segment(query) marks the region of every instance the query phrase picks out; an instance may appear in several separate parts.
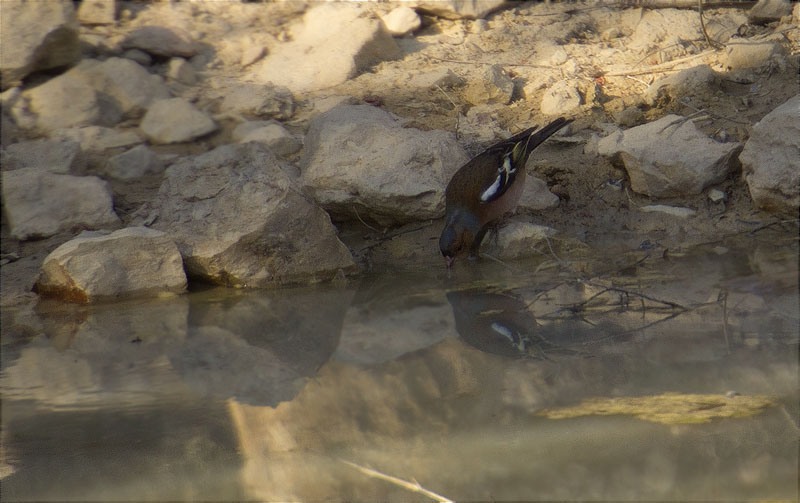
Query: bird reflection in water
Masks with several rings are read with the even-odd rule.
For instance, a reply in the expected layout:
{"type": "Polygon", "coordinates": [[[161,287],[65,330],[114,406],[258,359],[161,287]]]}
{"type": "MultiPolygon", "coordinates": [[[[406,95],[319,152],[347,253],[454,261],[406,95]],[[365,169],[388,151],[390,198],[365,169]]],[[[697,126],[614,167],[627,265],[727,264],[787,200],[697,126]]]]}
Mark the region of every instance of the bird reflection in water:
{"type": "Polygon", "coordinates": [[[452,307],[457,331],[464,341],[479,350],[511,358],[546,358],[549,352],[566,352],[572,354],[574,351],[552,343],[541,336],[541,331],[533,314],[527,309],[527,305],[517,296],[508,292],[488,292],[484,289],[470,289],[447,292],[447,298],[452,307]]]}

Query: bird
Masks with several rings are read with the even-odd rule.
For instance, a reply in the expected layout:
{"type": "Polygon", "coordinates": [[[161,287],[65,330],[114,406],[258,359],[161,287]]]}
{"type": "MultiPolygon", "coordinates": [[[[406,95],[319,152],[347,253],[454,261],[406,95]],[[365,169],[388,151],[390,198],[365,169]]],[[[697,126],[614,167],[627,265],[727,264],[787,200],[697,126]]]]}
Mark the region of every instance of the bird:
{"type": "Polygon", "coordinates": [[[481,242],[491,225],[507,213],[514,210],[522,194],[526,175],[525,166],[531,151],[560,129],[573,121],[560,117],[538,131],[536,125],[510,138],[494,144],[473,158],[456,171],[445,190],[446,215],[444,228],[439,238],[439,247],[449,269],[457,257],[467,252],[470,258],[477,258],[481,242]]]}

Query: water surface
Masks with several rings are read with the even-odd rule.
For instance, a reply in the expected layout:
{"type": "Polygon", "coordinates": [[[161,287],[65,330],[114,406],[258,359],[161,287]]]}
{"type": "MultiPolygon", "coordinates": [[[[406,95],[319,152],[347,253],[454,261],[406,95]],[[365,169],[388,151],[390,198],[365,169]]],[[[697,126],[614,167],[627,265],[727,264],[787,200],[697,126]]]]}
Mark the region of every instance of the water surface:
{"type": "Polygon", "coordinates": [[[798,462],[798,304],[796,240],[783,247],[763,242],[740,247],[712,245],[682,256],[636,255],[625,268],[566,262],[564,257],[504,265],[489,261],[458,265],[449,276],[441,268],[375,273],[344,284],[265,291],[202,289],[180,297],[86,307],[50,303],[4,310],[2,341],[2,500],[337,500],[430,501],[430,497],[382,478],[380,474],[412,482],[451,500],[797,500],[798,462]],[[701,402],[665,422],[640,418],[633,411],[554,418],[546,414],[597,400],[637,398],[647,403],[665,395],[724,397],[722,403],[701,402]],[[758,396],[771,402],[754,406],[758,396]]]}

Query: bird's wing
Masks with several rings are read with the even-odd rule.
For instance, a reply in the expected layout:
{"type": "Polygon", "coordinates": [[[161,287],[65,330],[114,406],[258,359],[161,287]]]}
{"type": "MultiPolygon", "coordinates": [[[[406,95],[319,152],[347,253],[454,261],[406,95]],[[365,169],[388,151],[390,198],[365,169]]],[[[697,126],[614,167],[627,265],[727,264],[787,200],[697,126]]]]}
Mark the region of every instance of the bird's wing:
{"type": "Polygon", "coordinates": [[[480,195],[480,203],[486,204],[503,196],[508,189],[514,182],[519,169],[523,169],[531,151],[557,131],[572,121],[560,117],[538,131],[533,127],[526,130],[509,139],[498,143],[488,148],[481,156],[495,156],[497,166],[495,175],[491,182],[482,189],[480,195]]]}

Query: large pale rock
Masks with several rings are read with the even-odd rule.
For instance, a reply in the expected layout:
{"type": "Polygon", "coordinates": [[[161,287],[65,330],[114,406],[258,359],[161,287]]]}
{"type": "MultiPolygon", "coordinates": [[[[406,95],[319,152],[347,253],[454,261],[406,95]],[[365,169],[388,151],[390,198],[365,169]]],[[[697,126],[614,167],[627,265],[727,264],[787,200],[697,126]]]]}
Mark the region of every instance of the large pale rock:
{"type": "Polygon", "coordinates": [[[24,168],[18,170],[2,172],[2,190],[4,211],[10,227],[11,236],[21,240],[51,236],[59,232],[77,227],[96,229],[116,226],[120,222],[113,210],[111,190],[106,182],[96,177],[89,176],[83,177],[52,173],[38,168],[24,168]]]}
{"type": "Polygon", "coordinates": [[[444,210],[444,189],[452,174],[469,159],[452,134],[441,131],[422,131],[403,127],[388,113],[369,105],[339,106],[316,117],[311,123],[305,142],[304,156],[301,162],[303,181],[317,202],[336,217],[342,219],[356,219],[356,210],[361,218],[384,224],[402,223],[440,217],[444,210]]]}
{"type": "Polygon", "coordinates": [[[693,40],[704,37],[700,31],[700,25],[697,21],[697,13],[690,10],[672,9],[646,9],[643,14],[630,38],[629,47],[646,50],[663,46],[666,41],[693,40]]]}
{"type": "Polygon", "coordinates": [[[183,256],[187,274],[209,281],[234,286],[262,287],[276,284],[328,279],[341,270],[349,272],[356,268],[348,249],[339,240],[327,214],[300,194],[278,160],[265,146],[252,142],[240,145],[225,145],[202,155],[186,158],[168,168],[158,195],[143,211],[154,227],[169,233],[176,241],[183,256]]]}
{"type": "Polygon", "coordinates": [[[506,0],[411,0],[408,5],[446,19],[459,19],[463,18],[476,19],[483,18],[493,11],[503,6],[506,0]]]}
{"type": "Polygon", "coordinates": [[[111,126],[119,122],[122,117],[122,112],[116,102],[108,96],[98,92],[94,87],[82,80],[73,76],[64,74],[50,80],[41,85],[24,92],[23,96],[29,101],[30,109],[35,115],[36,127],[44,131],[52,131],[58,129],[92,125],[111,126]]]}
{"type": "Polygon", "coordinates": [[[138,296],[146,296],[183,292],[188,287],[179,250],[169,235],[163,232],[143,227],[130,227],[107,234],[87,231],[60,246],[45,258],[34,289],[41,295],[84,303],[138,296]]]}
{"type": "Polygon", "coordinates": [[[343,3],[328,3],[313,8],[304,15],[302,23],[292,28],[293,40],[276,48],[254,72],[255,79],[263,83],[269,82],[287,87],[294,92],[304,92],[326,88],[340,84],[380,61],[397,58],[401,55],[401,51],[380,20],[369,16],[359,5],[343,3]]]}
{"type": "Polygon", "coordinates": [[[20,142],[10,145],[0,152],[3,168],[7,170],[26,168],[37,168],[54,173],[68,174],[73,170],[81,170],[85,165],[85,160],[81,153],[80,143],[70,140],[52,140],[44,139],[20,142]]]}
{"type": "Polygon", "coordinates": [[[556,230],[546,226],[523,222],[511,221],[504,225],[498,232],[496,241],[490,235],[485,239],[483,249],[488,253],[498,258],[507,260],[523,258],[550,253],[546,240],[556,235],[556,230]]]}
{"type": "Polygon", "coordinates": [[[124,118],[137,118],[142,116],[150,105],[156,100],[170,98],[171,94],[160,76],[151,74],[143,67],[130,59],[113,57],[101,62],[93,59],[83,59],[80,64],[68,71],[66,75],[84,81],[104,96],[109,96],[115,101],[124,118]]]}
{"type": "Polygon", "coordinates": [[[206,114],[198,110],[182,97],[155,101],[148,110],[140,124],[140,129],[153,143],[164,144],[185,142],[212,132],[217,129],[216,123],[206,114]]]}
{"type": "Polygon", "coordinates": [[[151,25],[135,29],[126,36],[121,43],[122,49],[138,49],[156,56],[189,58],[199,53],[197,45],[189,33],[177,27],[168,27],[151,25]]]}
{"type": "Polygon", "coordinates": [[[184,85],[194,85],[197,81],[197,76],[191,64],[186,59],[177,57],[170,60],[167,73],[167,77],[184,85]]]}
{"type": "Polygon", "coordinates": [[[685,97],[701,92],[711,92],[715,89],[719,88],[720,79],[716,72],[707,65],[698,65],[698,66],[686,69],[674,74],[658,80],[649,86],[645,93],[644,98],[647,103],[652,106],[662,99],[679,100],[685,97]]]}
{"type": "Polygon", "coordinates": [[[788,0],[759,0],[757,4],[750,8],[747,12],[748,21],[753,24],[766,24],[771,22],[780,21],[783,16],[788,16],[792,14],[792,3],[788,0]]]}
{"type": "Polygon", "coordinates": [[[412,32],[421,26],[421,20],[418,14],[412,8],[405,6],[400,6],[381,16],[381,18],[390,34],[394,36],[404,36],[412,32]]]}
{"type": "Polygon", "coordinates": [[[106,163],[104,169],[105,174],[112,178],[120,180],[128,180],[137,179],[149,174],[156,174],[164,171],[164,163],[154,152],[144,145],[139,145],[127,151],[110,158],[106,163]]]}
{"type": "Polygon", "coordinates": [[[288,155],[297,152],[302,146],[300,142],[279,123],[274,121],[249,121],[238,125],[232,132],[232,138],[239,143],[244,143],[252,141],[260,142],[266,145],[275,153],[280,156],[288,155]]]}
{"type": "Polygon", "coordinates": [[[80,48],[78,32],[79,27],[76,19],[72,1],[66,0],[32,1],[4,0],[0,4],[0,79],[3,89],[16,85],[28,74],[35,71],[69,65],[80,57],[80,48]]]}
{"type": "Polygon", "coordinates": [[[540,109],[543,114],[554,116],[558,115],[562,115],[575,109],[581,105],[582,101],[581,95],[574,82],[566,81],[558,81],[546,90],[541,100],[540,109]]]}
{"type": "Polygon", "coordinates": [[[464,98],[470,103],[474,105],[489,104],[507,104],[511,101],[514,85],[512,79],[504,71],[500,65],[492,65],[487,67],[479,74],[478,78],[471,82],[464,91],[464,98]]]}
{"type": "Polygon", "coordinates": [[[295,107],[294,98],[290,90],[283,86],[242,84],[225,90],[221,108],[223,112],[237,115],[241,115],[256,118],[290,119],[294,113],[295,107]]]}
{"type": "Polygon", "coordinates": [[[84,152],[100,152],[111,149],[135,145],[144,142],[144,138],[135,131],[130,129],[126,130],[116,129],[98,126],[84,126],[86,127],[69,128],[56,130],[50,134],[55,139],[76,141],[84,152]]]}
{"type": "Polygon", "coordinates": [[[666,197],[700,193],[707,186],[720,182],[727,177],[734,165],[733,161],[742,147],[736,143],[717,143],[697,130],[693,122],[676,115],[668,115],[654,122],[623,131],[618,131],[598,141],[598,154],[620,159],[628,173],[632,189],[636,192],[657,197],[666,197]]]}
{"type": "Polygon", "coordinates": [[[783,49],[781,45],[774,41],[762,41],[736,40],[727,44],[725,48],[725,65],[730,69],[735,70],[751,68],[758,68],[770,64],[774,62],[780,64],[783,57],[783,49]]]}
{"type": "Polygon", "coordinates": [[[92,25],[101,25],[114,24],[116,20],[116,0],[84,0],[79,4],[77,15],[81,24],[92,25]]]}
{"type": "Polygon", "coordinates": [[[529,173],[526,177],[524,190],[517,206],[519,209],[536,211],[556,207],[559,202],[559,197],[550,191],[545,181],[529,173]]]}
{"type": "Polygon", "coordinates": [[[739,157],[742,164],[744,175],[754,202],[760,207],[771,211],[792,212],[796,214],[800,203],[800,96],[795,96],[768,114],[754,126],[749,139],[739,157]]]}

